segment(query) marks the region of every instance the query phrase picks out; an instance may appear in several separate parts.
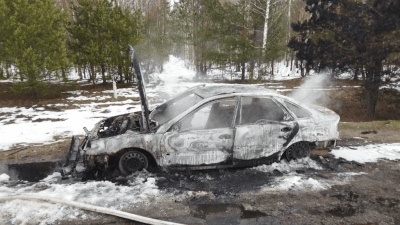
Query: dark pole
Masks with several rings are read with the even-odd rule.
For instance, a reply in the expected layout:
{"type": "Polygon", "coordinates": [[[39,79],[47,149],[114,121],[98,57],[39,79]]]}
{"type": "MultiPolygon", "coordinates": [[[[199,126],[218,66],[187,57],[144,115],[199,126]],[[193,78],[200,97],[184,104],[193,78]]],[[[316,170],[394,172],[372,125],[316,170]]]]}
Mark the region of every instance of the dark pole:
{"type": "Polygon", "coordinates": [[[143,131],[147,132],[150,130],[149,121],[149,110],[147,98],[145,90],[145,86],[143,80],[137,55],[134,49],[131,45],[127,45],[129,46],[129,51],[131,54],[131,67],[133,70],[137,78],[137,83],[141,102],[142,114],[141,123],[142,121],[143,131]]]}

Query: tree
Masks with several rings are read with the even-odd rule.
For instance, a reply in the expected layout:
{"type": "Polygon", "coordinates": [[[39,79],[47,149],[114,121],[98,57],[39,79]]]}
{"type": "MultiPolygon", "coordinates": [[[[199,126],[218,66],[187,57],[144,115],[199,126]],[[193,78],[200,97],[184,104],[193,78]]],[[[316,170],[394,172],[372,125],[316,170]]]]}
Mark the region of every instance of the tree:
{"type": "Polygon", "coordinates": [[[157,1],[145,8],[140,10],[142,14],[141,18],[143,21],[142,32],[144,37],[135,47],[139,54],[141,59],[142,64],[144,64],[144,77],[147,83],[148,78],[148,74],[153,72],[157,69],[162,72],[163,68],[163,63],[168,60],[168,57],[172,48],[169,29],[171,28],[170,23],[171,19],[169,14],[170,10],[169,2],[165,0],[157,0],[157,1]]]}
{"type": "Polygon", "coordinates": [[[72,11],[74,16],[73,20],[67,28],[70,35],[68,42],[70,48],[74,56],[74,60],[76,65],[84,67],[89,67],[90,75],[90,80],[95,83],[97,71],[101,72],[103,84],[105,84],[111,73],[118,74],[121,80],[124,73],[126,81],[131,81],[128,65],[128,56],[126,52],[128,44],[136,44],[141,37],[140,33],[137,32],[140,26],[137,22],[139,15],[131,13],[128,9],[123,9],[119,6],[107,0],[78,0],[76,5],[72,5],[72,11]]]}
{"type": "MultiPolygon", "coordinates": [[[[5,42],[10,36],[11,32],[7,23],[9,16],[10,11],[7,6],[5,1],[1,0],[0,1],[0,34],[1,32],[0,39],[0,52],[5,52],[5,42]]],[[[7,70],[9,66],[6,66],[7,62],[7,55],[5,54],[0,54],[0,79],[1,79],[5,78],[4,74],[6,73],[5,71],[7,70]]]]}
{"type": "Polygon", "coordinates": [[[14,85],[14,90],[20,92],[29,94],[34,97],[39,97],[46,94],[46,90],[47,85],[43,83],[43,79],[57,73],[68,66],[65,42],[65,31],[64,26],[66,15],[56,6],[54,0],[31,1],[21,0],[14,1],[0,1],[0,8],[4,8],[4,2],[5,2],[7,18],[0,23],[6,22],[6,26],[0,24],[1,34],[4,30],[5,37],[4,40],[0,40],[0,45],[7,58],[3,59],[7,64],[15,66],[20,77],[21,81],[27,80],[23,83],[18,83],[14,85]]]}
{"type": "Polygon", "coordinates": [[[398,37],[400,33],[400,1],[394,0],[369,0],[363,1],[341,0],[324,1],[322,0],[307,0],[305,10],[311,14],[311,19],[293,24],[293,30],[299,32],[300,39],[293,38],[288,45],[295,50],[299,59],[307,61],[307,67],[340,69],[342,71],[357,68],[364,65],[366,71],[366,76],[364,84],[364,90],[365,112],[367,116],[374,116],[381,82],[383,73],[383,62],[392,55],[400,52],[400,45],[398,37]]]}

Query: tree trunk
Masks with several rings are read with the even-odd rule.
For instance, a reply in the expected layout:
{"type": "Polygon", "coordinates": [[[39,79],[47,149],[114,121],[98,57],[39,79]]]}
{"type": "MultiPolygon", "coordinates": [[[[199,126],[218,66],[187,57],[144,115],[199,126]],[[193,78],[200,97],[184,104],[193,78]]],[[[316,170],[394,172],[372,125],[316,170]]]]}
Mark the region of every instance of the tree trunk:
{"type": "Polygon", "coordinates": [[[356,80],[354,81],[358,80],[359,67],[357,66],[356,66],[353,80],[356,80]]]}
{"type": "Polygon", "coordinates": [[[364,64],[363,66],[362,64],[361,69],[362,80],[365,80],[365,75],[364,64]]]}
{"type": "Polygon", "coordinates": [[[123,83],[123,77],[122,66],[118,66],[118,70],[119,82],[122,83],[123,83]]]}
{"type": "Polygon", "coordinates": [[[264,22],[263,39],[263,50],[266,50],[267,40],[268,28],[269,16],[270,4],[270,0],[267,0],[266,3],[265,18],[264,22]]]}
{"type": "Polygon", "coordinates": [[[77,67],[79,79],[82,80],[83,79],[82,72],[82,68],[79,64],[77,67]]]}
{"type": "Polygon", "coordinates": [[[271,77],[275,76],[274,75],[274,60],[272,60],[271,63],[271,77]]]}
{"type": "Polygon", "coordinates": [[[235,72],[240,72],[240,68],[241,64],[236,64],[236,68],[235,72]]]}
{"type": "Polygon", "coordinates": [[[304,77],[305,76],[304,71],[304,66],[302,65],[304,65],[302,61],[300,61],[300,66],[299,64],[301,71],[301,77],[304,77]]]}
{"type": "Polygon", "coordinates": [[[375,115],[375,110],[378,99],[379,93],[379,89],[381,81],[382,62],[378,60],[374,63],[370,63],[372,64],[366,68],[365,90],[365,94],[364,92],[365,98],[365,112],[367,116],[372,117],[375,115]]]}
{"type": "Polygon", "coordinates": [[[252,81],[254,80],[254,73],[255,61],[253,60],[250,61],[250,66],[249,71],[250,69],[249,73],[250,71],[249,80],[252,81]]]}
{"type": "Polygon", "coordinates": [[[294,70],[293,69],[293,63],[294,53],[292,52],[290,60],[290,71],[294,70]]]}
{"type": "Polygon", "coordinates": [[[241,64],[241,81],[244,81],[245,79],[245,64],[243,61],[241,64]]]}
{"type": "Polygon", "coordinates": [[[65,69],[66,68],[62,68],[61,70],[62,78],[63,82],[67,82],[68,81],[65,69]]]}
{"type": "Polygon", "coordinates": [[[105,64],[101,64],[101,68],[102,76],[103,84],[104,86],[107,82],[106,81],[105,70],[106,72],[105,64]]]}
{"type": "Polygon", "coordinates": [[[90,70],[91,68],[90,75],[90,79],[92,80],[92,84],[95,85],[95,81],[96,75],[94,68],[94,65],[92,64],[90,64],[90,70]]]}

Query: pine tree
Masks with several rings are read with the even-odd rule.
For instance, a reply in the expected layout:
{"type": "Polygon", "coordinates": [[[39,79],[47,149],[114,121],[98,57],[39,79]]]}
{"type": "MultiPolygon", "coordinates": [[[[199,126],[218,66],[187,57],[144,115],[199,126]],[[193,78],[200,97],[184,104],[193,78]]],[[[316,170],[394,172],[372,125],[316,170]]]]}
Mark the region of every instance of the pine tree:
{"type": "Polygon", "coordinates": [[[90,74],[90,79],[94,85],[97,76],[97,72],[101,73],[103,83],[104,85],[111,75],[118,75],[122,80],[122,73],[127,81],[131,81],[129,70],[126,69],[129,64],[127,63],[128,57],[126,51],[128,44],[136,44],[141,36],[138,33],[139,28],[137,23],[138,17],[127,10],[124,10],[119,6],[107,0],[77,0],[78,4],[72,6],[72,10],[74,18],[67,28],[69,32],[70,36],[68,43],[71,50],[74,56],[74,60],[76,65],[89,68],[90,74]]]}
{"type": "Polygon", "coordinates": [[[65,19],[65,15],[60,8],[55,7],[54,0],[31,1],[19,0],[13,1],[6,1],[7,9],[10,17],[5,20],[8,27],[7,33],[7,39],[3,41],[4,52],[8,57],[7,61],[17,68],[21,81],[27,80],[23,83],[18,83],[14,85],[14,91],[27,93],[34,97],[39,97],[46,94],[47,88],[47,84],[42,81],[68,66],[65,44],[65,31],[64,27],[65,19]]]}
{"type": "MultiPolygon", "coordinates": [[[[1,32],[0,39],[0,52],[5,52],[5,45],[4,47],[5,42],[9,37],[10,36],[10,32],[8,29],[7,23],[9,16],[9,11],[6,4],[4,0],[0,0],[0,34],[1,32]]],[[[7,61],[7,56],[4,54],[0,54],[0,79],[4,79],[5,77],[6,72],[5,72],[8,68],[6,61],[7,61]]]]}
{"type": "Polygon", "coordinates": [[[307,60],[307,67],[322,68],[328,67],[333,69],[346,70],[362,67],[366,67],[366,77],[364,85],[364,98],[367,116],[373,116],[378,99],[379,89],[382,79],[383,62],[392,55],[400,52],[400,44],[398,41],[398,37],[400,30],[400,1],[394,0],[376,0],[362,1],[340,0],[331,1],[313,0],[307,0],[306,10],[311,14],[311,18],[306,21],[297,23],[293,25],[293,29],[301,34],[300,40],[292,39],[288,46],[297,51],[297,56],[302,60],[307,60]]]}

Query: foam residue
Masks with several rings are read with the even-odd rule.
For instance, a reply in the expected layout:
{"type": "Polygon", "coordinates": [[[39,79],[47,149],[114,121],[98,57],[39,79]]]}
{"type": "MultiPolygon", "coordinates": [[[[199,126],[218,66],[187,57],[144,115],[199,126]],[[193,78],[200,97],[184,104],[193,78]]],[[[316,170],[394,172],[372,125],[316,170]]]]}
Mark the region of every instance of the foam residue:
{"type": "Polygon", "coordinates": [[[400,143],[392,143],[390,144],[377,144],[362,146],[352,146],[351,148],[345,147],[341,147],[332,151],[331,154],[333,154],[336,158],[340,157],[350,161],[356,161],[360,163],[374,162],[385,159],[390,160],[400,160],[400,143]]]}
{"type": "Polygon", "coordinates": [[[308,157],[301,159],[289,161],[283,160],[279,161],[281,162],[276,162],[270,165],[261,165],[250,169],[253,169],[264,172],[272,172],[275,170],[279,170],[280,172],[287,173],[292,172],[298,169],[306,168],[310,168],[318,170],[322,170],[323,168],[315,161],[308,157]]]}

